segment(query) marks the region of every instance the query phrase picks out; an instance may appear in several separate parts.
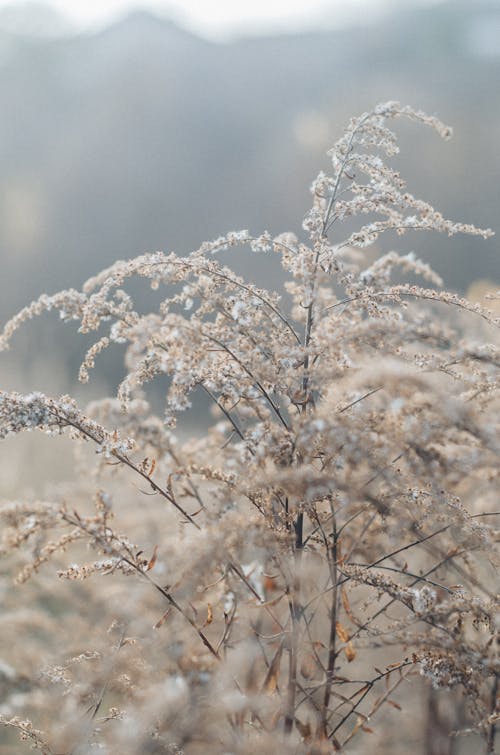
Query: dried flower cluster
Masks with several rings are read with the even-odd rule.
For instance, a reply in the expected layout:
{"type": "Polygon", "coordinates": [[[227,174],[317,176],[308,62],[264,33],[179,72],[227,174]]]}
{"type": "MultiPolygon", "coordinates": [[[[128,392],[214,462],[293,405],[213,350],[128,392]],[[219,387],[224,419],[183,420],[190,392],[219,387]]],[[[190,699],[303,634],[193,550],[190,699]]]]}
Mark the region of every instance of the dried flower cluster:
{"type": "Polygon", "coordinates": [[[6,590],[5,641],[0,641],[0,722],[43,753],[253,753],[401,752],[402,744],[393,736],[394,716],[403,716],[410,735],[416,701],[430,687],[445,691],[457,706],[456,689],[464,693],[465,708],[457,729],[483,739],[486,752],[494,752],[499,670],[495,500],[499,478],[498,321],[487,309],[440,289],[440,276],[414,255],[391,251],[378,257],[365,250],[381,238],[417,230],[488,235],[492,232],[445,219],[427,203],[413,196],[388,161],[399,149],[387,121],[404,117],[431,127],[446,139],[451,129],[423,113],[390,101],[353,120],[331,151],[332,172],[320,174],[312,185],[313,204],[304,221],[304,241],[293,234],[252,236],[248,231],[231,232],[184,257],[157,252],[118,262],[75,290],[40,297],[5,325],[0,345],[5,350],[18,326],[51,308],[97,338],[83,359],[79,378],[86,383],[98,355],[114,343],[126,344],[126,374],[116,394],[81,411],[70,398],[0,392],[0,438],[31,429],[67,434],[95,449],[99,460],[71,489],[55,489],[51,499],[1,503],[1,553],[22,587],[6,590]],[[243,246],[257,254],[278,254],[287,280],[281,293],[260,289],[217,260],[218,252],[243,246]],[[213,425],[192,439],[174,428],[195,397],[211,405],[213,425]],[[157,312],[140,313],[124,287],[137,276],[165,294],[157,312]],[[148,383],[166,376],[165,417],[156,416],[148,403],[148,383]],[[2,659],[10,640],[24,645],[15,668],[2,659]],[[341,236],[342,221],[364,217],[360,228],[341,236]],[[401,272],[425,278],[426,287],[397,281],[401,272]]]}

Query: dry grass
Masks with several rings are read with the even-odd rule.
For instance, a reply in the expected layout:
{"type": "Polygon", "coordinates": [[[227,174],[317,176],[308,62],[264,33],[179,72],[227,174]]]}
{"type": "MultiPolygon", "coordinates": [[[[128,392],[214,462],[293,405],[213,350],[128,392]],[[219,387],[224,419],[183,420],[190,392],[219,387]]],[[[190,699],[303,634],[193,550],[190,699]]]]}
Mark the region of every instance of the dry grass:
{"type": "Polygon", "coordinates": [[[494,753],[498,679],[495,528],[498,482],[498,321],[487,309],[441,290],[439,276],[413,255],[383,254],[367,266],[362,250],[379,239],[416,230],[487,235],[491,232],[447,220],[426,203],[413,197],[388,161],[398,148],[386,121],[405,117],[432,127],[446,138],[451,132],[434,117],[388,102],[352,121],[331,151],[332,175],[320,174],[312,186],[313,204],[304,221],[305,242],[290,233],[275,238],[234,231],[184,257],[154,253],[116,264],[87,282],[82,290],[42,296],[4,326],[3,349],[23,321],[53,308],[99,338],[84,358],[79,377],[85,382],[100,352],[114,343],[127,343],[126,376],[116,395],[81,409],[68,397],[0,392],[0,437],[35,429],[75,440],[75,483],[55,486],[47,497],[1,503],[4,608],[0,622],[0,721],[8,743],[19,737],[46,755],[94,753],[284,753],[457,752],[460,732],[472,748],[494,753]],[[282,292],[261,290],[217,261],[217,252],[236,246],[279,256],[288,279],[282,292]],[[198,393],[213,406],[210,430],[188,439],[173,434],[177,420],[198,393]],[[165,294],[158,312],[139,313],[124,286],[139,275],[165,294]],[[147,400],[147,383],[168,375],[165,417],[156,416],[147,400]],[[390,280],[396,269],[427,280],[425,287],[390,280]],[[342,238],[342,221],[368,221],[342,238]]]}

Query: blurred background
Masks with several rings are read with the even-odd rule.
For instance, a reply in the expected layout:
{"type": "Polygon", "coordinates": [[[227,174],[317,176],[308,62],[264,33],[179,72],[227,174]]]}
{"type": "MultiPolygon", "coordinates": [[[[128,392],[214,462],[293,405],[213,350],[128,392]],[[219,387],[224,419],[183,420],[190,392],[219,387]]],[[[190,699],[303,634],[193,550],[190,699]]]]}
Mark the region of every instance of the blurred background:
{"type": "MultiPolygon", "coordinates": [[[[187,253],[204,240],[234,229],[300,232],[302,218],[310,202],[309,185],[319,169],[328,170],[327,148],[339,137],[349,117],[367,110],[380,101],[395,99],[437,115],[454,127],[455,139],[445,144],[430,130],[401,123],[401,154],[394,163],[408,179],[409,189],[452,218],[499,231],[500,125],[500,0],[273,0],[245,2],[186,0],[130,3],[125,0],[59,0],[50,4],[0,2],[0,323],[42,292],[80,286],[87,277],[114,261],[157,249],[187,253]]],[[[10,352],[0,355],[0,386],[10,389],[76,393],[90,399],[113,389],[120,377],[120,354],[102,357],[91,387],[75,388],[79,359],[89,342],[50,314],[17,334],[10,352]]],[[[413,249],[441,273],[448,287],[475,296],[500,285],[498,236],[486,241],[468,237],[448,239],[420,234],[398,240],[398,248],[413,249]]],[[[242,255],[233,261],[240,272],[267,286],[280,283],[276,261],[242,255]]],[[[19,485],[22,451],[2,477],[3,495],[19,485]]],[[[32,464],[46,465],[41,454],[32,464]]]]}

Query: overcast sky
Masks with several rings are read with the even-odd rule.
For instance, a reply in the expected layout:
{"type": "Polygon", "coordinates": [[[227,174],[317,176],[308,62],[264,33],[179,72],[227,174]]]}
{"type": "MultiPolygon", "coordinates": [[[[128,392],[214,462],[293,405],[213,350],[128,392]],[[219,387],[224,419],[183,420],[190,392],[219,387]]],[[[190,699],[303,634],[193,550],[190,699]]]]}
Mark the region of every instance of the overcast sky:
{"type": "MultiPolygon", "coordinates": [[[[246,31],[284,30],[288,31],[323,26],[343,25],[361,18],[365,20],[394,6],[421,4],[436,4],[441,0],[49,0],[50,4],[62,12],[81,27],[90,28],[104,25],[135,8],[146,8],[167,16],[196,32],[209,37],[226,37],[246,31]]],[[[22,5],[26,0],[11,0],[7,2],[0,0],[0,7],[22,5]]]]}

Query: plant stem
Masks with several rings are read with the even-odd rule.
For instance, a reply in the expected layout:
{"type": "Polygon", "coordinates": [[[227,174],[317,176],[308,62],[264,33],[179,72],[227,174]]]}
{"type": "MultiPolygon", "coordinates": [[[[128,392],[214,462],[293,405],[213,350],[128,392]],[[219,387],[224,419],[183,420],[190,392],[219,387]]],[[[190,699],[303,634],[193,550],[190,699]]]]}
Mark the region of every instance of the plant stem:
{"type": "Polygon", "coordinates": [[[326,679],[321,717],[321,724],[322,734],[327,738],[327,732],[328,712],[335,669],[335,663],[337,655],[336,646],[337,604],[338,593],[337,572],[338,548],[338,535],[334,509],[332,501],[330,497],[330,503],[333,521],[332,526],[332,545],[331,552],[328,546],[328,542],[325,543],[331,578],[332,586],[332,598],[330,614],[330,627],[328,661],[326,672],[326,679]]]}
{"type": "MultiPolygon", "coordinates": [[[[497,704],[499,681],[499,676],[497,672],[494,679],[491,692],[491,699],[490,710],[493,717],[497,708],[497,704]]],[[[496,732],[496,725],[494,721],[492,721],[487,734],[487,746],[486,753],[494,753],[496,732]]]]}

